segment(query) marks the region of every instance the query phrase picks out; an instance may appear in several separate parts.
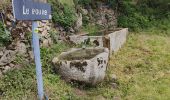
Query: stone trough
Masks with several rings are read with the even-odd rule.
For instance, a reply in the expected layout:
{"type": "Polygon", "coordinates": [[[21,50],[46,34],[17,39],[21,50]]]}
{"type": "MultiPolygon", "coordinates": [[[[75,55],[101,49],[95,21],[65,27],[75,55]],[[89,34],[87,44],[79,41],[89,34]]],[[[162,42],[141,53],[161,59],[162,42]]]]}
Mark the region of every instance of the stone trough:
{"type": "Polygon", "coordinates": [[[89,44],[93,44],[94,46],[105,47],[109,48],[110,52],[111,55],[113,51],[114,52],[117,52],[122,46],[126,41],[126,40],[128,33],[128,28],[119,28],[115,30],[112,30],[100,32],[101,34],[98,36],[88,36],[76,35],[70,36],[69,40],[70,38],[70,42],[71,41],[76,44],[81,44],[86,42],[89,41],[89,44]]]}
{"type": "Polygon", "coordinates": [[[107,48],[99,47],[95,47],[97,48],[91,47],[93,48],[84,48],[86,49],[80,48],[76,48],[69,50],[71,51],[61,53],[58,57],[54,58],[52,62],[53,62],[55,68],[60,75],[67,81],[76,81],[94,85],[100,82],[104,79],[105,75],[106,68],[108,63],[109,54],[109,50],[107,48]]]}

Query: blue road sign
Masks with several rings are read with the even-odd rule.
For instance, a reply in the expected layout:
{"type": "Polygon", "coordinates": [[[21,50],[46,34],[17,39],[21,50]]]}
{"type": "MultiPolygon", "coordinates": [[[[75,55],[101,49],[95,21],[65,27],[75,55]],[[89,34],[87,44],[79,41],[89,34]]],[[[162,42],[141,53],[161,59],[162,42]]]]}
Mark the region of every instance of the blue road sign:
{"type": "Polygon", "coordinates": [[[51,19],[51,6],[49,4],[45,3],[40,3],[34,2],[27,0],[13,0],[12,3],[13,7],[13,11],[15,19],[20,20],[47,20],[51,19]]]}

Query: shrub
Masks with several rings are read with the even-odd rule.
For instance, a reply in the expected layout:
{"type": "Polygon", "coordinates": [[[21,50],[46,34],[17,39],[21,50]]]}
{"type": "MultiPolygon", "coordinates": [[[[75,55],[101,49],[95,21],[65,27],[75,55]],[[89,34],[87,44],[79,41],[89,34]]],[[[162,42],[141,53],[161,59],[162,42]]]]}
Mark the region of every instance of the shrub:
{"type": "Polygon", "coordinates": [[[11,40],[10,32],[9,32],[6,30],[5,29],[2,22],[0,20],[0,45],[8,44],[11,40]]]}
{"type": "Polygon", "coordinates": [[[58,0],[49,0],[49,2],[52,6],[52,13],[53,19],[52,17],[53,22],[58,24],[62,26],[67,29],[68,28],[74,25],[74,24],[76,20],[75,10],[74,8],[69,6],[70,5],[64,4],[65,5],[61,4],[58,0]]]}
{"type": "Polygon", "coordinates": [[[120,17],[119,15],[118,20],[118,26],[121,27],[126,27],[130,28],[131,31],[136,31],[140,29],[146,29],[150,27],[157,27],[156,22],[159,21],[159,23],[161,18],[161,20],[165,20],[169,17],[170,11],[170,6],[168,6],[167,2],[170,2],[167,0],[164,1],[160,0],[139,0],[135,3],[131,1],[133,0],[124,0],[119,6],[120,17]]]}

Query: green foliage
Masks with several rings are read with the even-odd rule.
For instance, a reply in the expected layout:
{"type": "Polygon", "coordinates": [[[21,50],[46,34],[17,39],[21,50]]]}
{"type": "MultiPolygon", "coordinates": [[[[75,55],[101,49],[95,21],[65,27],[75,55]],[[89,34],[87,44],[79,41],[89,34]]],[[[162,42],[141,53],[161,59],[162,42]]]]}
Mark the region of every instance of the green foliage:
{"type": "Polygon", "coordinates": [[[87,24],[89,25],[86,25],[83,27],[83,31],[90,33],[88,34],[92,36],[98,35],[100,34],[96,34],[100,31],[100,27],[96,25],[95,25],[87,24]]]}
{"type": "Polygon", "coordinates": [[[49,0],[49,2],[52,6],[52,16],[53,22],[58,24],[66,28],[66,29],[73,26],[76,20],[75,9],[71,6],[67,5],[69,4],[63,4],[65,5],[61,4],[58,0],[49,0]]]}
{"type": "Polygon", "coordinates": [[[0,45],[8,44],[11,40],[10,32],[9,32],[6,30],[5,29],[3,24],[0,20],[0,45]]]}
{"type": "MultiPolygon", "coordinates": [[[[119,27],[126,27],[130,28],[131,31],[136,31],[141,29],[145,29],[153,27],[156,27],[158,23],[156,22],[160,22],[160,18],[162,20],[167,20],[169,17],[170,11],[170,7],[168,3],[169,2],[170,4],[170,1],[168,0],[163,1],[161,0],[138,0],[138,2],[134,4],[132,0],[125,0],[121,2],[118,9],[121,14],[120,15],[118,18],[118,21],[119,27]]],[[[167,23],[166,24],[167,26],[167,23]]]]}
{"type": "Polygon", "coordinates": [[[14,100],[14,98],[18,100],[25,97],[28,97],[28,95],[32,95],[32,97],[36,98],[36,94],[35,94],[31,92],[36,92],[36,87],[35,72],[31,66],[26,66],[28,67],[25,67],[21,69],[20,70],[16,69],[12,71],[7,72],[1,79],[0,77],[0,90],[1,94],[0,99],[9,99],[13,98],[14,100]],[[1,98],[2,97],[4,98],[1,98]]]}
{"type": "Polygon", "coordinates": [[[91,0],[78,0],[78,4],[85,5],[83,6],[88,5],[93,1],[91,0]]]}
{"type": "Polygon", "coordinates": [[[53,68],[52,69],[52,64],[51,63],[52,59],[58,55],[58,53],[59,53],[65,50],[66,48],[67,50],[70,46],[66,44],[60,43],[58,43],[54,45],[50,48],[43,48],[45,47],[41,48],[41,56],[43,69],[45,69],[45,72],[49,73],[50,72],[51,72],[53,68]]]}
{"type": "Polygon", "coordinates": [[[51,29],[49,32],[50,36],[55,44],[56,43],[58,42],[58,38],[59,34],[55,29],[51,29]]]}

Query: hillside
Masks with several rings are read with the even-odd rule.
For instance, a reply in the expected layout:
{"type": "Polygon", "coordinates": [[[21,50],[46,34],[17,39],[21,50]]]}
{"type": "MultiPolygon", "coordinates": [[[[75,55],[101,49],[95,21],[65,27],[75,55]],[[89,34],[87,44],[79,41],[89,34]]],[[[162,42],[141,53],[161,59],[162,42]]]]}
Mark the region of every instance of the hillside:
{"type": "MultiPolygon", "coordinates": [[[[44,91],[46,96],[48,96],[49,100],[170,100],[170,47],[170,40],[170,0],[47,0],[52,7],[52,19],[47,21],[46,20],[38,21],[38,29],[40,40],[42,69],[43,73],[44,91]],[[71,49],[72,48],[80,48],[85,49],[89,47],[96,47],[101,45],[109,49],[110,58],[107,67],[106,74],[103,81],[101,83],[93,85],[87,84],[74,80],[68,81],[64,79],[54,66],[53,59],[62,53],[71,49]],[[114,41],[114,42],[120,45],[122,41],[114,38],[110,38],[110,33],[114,33],[123,28],[128,28],[129,32],[126,43],[122,45],[115,51],[111,52],[111,43],[107,41],[114,41]]],[[[32,50],[32,44],[31,21],[21,21],[15,20],[12,11],[11,0],[3,0],[0,4],[0,100],[38,100],[37,91],[37,85],[36,74],[33,51],[32,50]]],[[[81,63],[77,65],[81,71],[82,69],[81,63]]],[[[69,56],[77,56],[80,52],[74,54],[69,56]]],[[[123,35],[112,35],[118,37],[123,35]]],[[[99,62],[97,58],[99,65],[104,62],[99,62]]],[[[89,56],[91,53],[86,52],[89,56]]],[[[124,34],[121,31],[120,34],[124,34]]],[[[80,58],[81,53],[78,57],[80,58]]]]}

